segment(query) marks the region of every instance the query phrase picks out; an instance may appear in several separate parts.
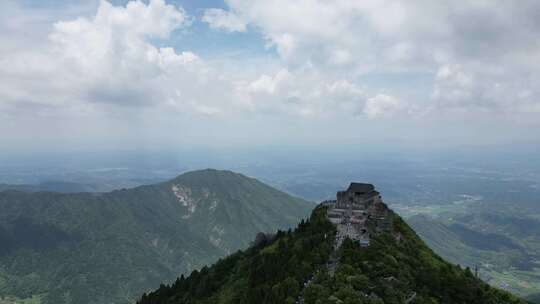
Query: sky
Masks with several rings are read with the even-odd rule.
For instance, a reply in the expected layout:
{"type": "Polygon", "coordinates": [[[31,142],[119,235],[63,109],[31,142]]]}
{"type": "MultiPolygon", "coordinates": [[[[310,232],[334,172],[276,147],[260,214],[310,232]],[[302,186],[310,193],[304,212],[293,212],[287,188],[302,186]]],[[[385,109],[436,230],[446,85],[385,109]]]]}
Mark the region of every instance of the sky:
{"type": "Polygon", "coordinates": [[[156,147],[227,146],[244,147],[329,145],[341,149],[365,146],[391,147],[402,145],[447,147],[479,145],[539,144],[540,137],[540,2],[524,0],[518,2],[498,0],[458,1],[320,0],[211,0],[197,1],[167,0],[127,1],[1,0],[0,5],[0,146],[2,150],[33,152],[47,150],[156,147]]]}

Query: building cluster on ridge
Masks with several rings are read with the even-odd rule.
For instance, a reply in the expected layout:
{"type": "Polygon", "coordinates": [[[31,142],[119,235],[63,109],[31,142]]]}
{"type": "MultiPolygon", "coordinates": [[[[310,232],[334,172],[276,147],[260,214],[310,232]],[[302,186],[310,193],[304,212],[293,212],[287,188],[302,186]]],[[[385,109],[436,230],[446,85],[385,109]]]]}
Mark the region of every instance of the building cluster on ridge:
{"type": "Polygon", "coordinates": [[[328,207],[327,215],[329,219],[337,227],[336,244],[338,248],[346,237],[354,241],[358,241],[363,246],[368,246],[371,235],[390,230],[392,222],[389,215],[389,210],[383,202],[379,193],[372,184],[358,183],[351,183],[347,190],[337,192],[337,200],[324,201],[322,204],[328,207]]]}

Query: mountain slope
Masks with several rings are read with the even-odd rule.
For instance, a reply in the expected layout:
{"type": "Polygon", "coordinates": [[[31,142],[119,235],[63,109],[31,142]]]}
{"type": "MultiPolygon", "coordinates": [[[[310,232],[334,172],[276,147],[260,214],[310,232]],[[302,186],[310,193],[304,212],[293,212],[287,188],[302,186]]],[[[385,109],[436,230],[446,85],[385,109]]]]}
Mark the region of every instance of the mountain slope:
{"type": "Polygon", "coordinates": [[[226,252],[230,252],[248,246],[248,241],[253,239],[253,231],[267,231],[266,227],[288,227],[295,224],[299,218],[307,216],[313,205],[301,199],[290,196],[254,179],[248,178],[238,179],[238,174],[228,171],[204,170],[184,174],[169,183],[165,183],[166,188],[171,187],[176,197],[186,208],[186,212],[182,217],[196,230],[207,236],[212,243],[226,252]]]}
{"type": "Polygon", "coordinates": [[[0,296],[10,295],[23,298],[41,294],[43,303],[130,303],[137,295],[161,282],[174,279],[179,273],[188,272],[242,247],[246,247],[258,232],[287,228],[308,214],[313,204],[287,195],[253,179],[236,173],[211,169],[186,173],[168,182],[105,193],[74,193],[66,194],[47,192],[27,193],[15,191],[0,192],[0,261],[0,296]]]}
{"type": "Polygon", "coordinates": [[[334,275],[330,274],[327,262],[331,254],[336,228],[327,220],[325,207],[318,207],[313,212],[308,222],[303,222],[292,232],[279,232],[275,239],[236,253],[209,267],[205,267],[186,278],[182,276],[173,284],[167,286],[163,285],[153,293],[143,295],[138,304],[197,303],[296,303],[319,304],[342,303],[352,304],[373,303],[526,303],[505,292],[493,288],[476,278],[470,271],[447,263],[429,249],[399,216],[392,214],[393,230],[373,237],[368,247],[363,247],[347,238],[339,250],[338,266],[334,275]]]}
{"type": "Polygon", "coordinates": [[[540,256],[538,245],[538,233],[539,221],[531,217],[502,209],[497,206],[492,206],[481,211],[468,210],[464,215],[456,214],[442,215],[435,218],[417,215],[406,220],[430,247],[436,252],[451,262],[472,267],[477,265],[480,277],[494,286],[501,287],[523,297],[535,296],[540,290],[540,280],[537,260],[540,256]],[[490,210],[488,214],[485,210],[490,210]]]}

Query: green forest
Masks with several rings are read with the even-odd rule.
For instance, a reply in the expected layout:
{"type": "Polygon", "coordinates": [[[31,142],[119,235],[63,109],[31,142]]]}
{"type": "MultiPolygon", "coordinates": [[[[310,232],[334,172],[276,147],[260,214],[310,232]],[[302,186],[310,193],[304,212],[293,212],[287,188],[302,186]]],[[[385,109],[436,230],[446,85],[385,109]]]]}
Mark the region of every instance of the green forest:
{"type": "Polygon", "coordinates": [[[220,260],[212,266],[193,272],[187,277],[182,276],[170,285],[163,285],[156,291],[143,295],[137,304],[155,304],[182,303],[186,304],[235,303],[258,303],[262,304],[281,303],[331,304],[400,303],[418,304],[423,303],[527,303],[507,293],[489,286],[476,277],[471,270],[446,262],[426,246],[414,232],[399,216],[392,214],[394,223],[393,230],[373,237],[369,246],[364,248],[349,239],[334,253],[333,240],[335,228],[326,218],[326,209],[318,206],[307,221],[302,221],[294,231],[280,231],[273,240],[252,247],[220,260]],[[335,273],[329,273],[327,264],[332,254],[337,255],[338,262],[335,273]]]}
{"type": "Polygon", "coordinates": [[[274,231],[295,226],[301,218],[307,217],[313,207],[312,203],[290,196],[254,179],[228,171],[200,170],[183,174],[172,180],[161,183],[103,193],[71,193],[0,191],[0,283],[0,303],[83,304],[133,304],[143,292],[157,288],[160,282],[172,282],[181,273],[188,273],[241,248],[247,248],[258,231],[274,231]],[[181,189],[185,192],[178,198],[175,188],[181,189]]]}

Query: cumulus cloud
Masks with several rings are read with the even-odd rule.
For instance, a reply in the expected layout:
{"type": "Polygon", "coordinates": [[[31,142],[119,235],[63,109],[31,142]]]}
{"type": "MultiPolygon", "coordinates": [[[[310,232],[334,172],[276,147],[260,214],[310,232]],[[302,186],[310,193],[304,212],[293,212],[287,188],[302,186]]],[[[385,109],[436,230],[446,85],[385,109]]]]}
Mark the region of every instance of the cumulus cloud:
{"type": "Polygon", "coordinates": [[[383,94],[379,94],[375,96],[368,99],[364,108],[363,111],[369,118],[376,118],[382,116],[389,116],[394,115],[399,112],[404,110],[406,107],[404,103],[395,97],[393,96],[383,94]]]}
{"type": "Polygon", "coordinates": [[[155,38],[167,38],[173,31],[189,25],[189,18],[182,9],[167,4],[162,0],[153,0],[146,4],[138,1],[129,3],[124,7],[116,7],[105,1],[101,1],[96,14],[91,18],[80,18],[69,21],[60,21],[54,24],[53,32],[49,35],[52,45],[52,52],[61,67],[69,66],[68,70],[62,69],[64,73],[71,74],[78,80],[73,85],[78,86],[82,94],[81,98],[91,102],[108,102],[129,105],[154,102],[163,97],[161,92],[154,90],[169,73],[189,72],[188,65],[196,63],[198,57],[190,52],[177,53],[171,48],[156,48],[147,40],[155,38]]]}
{"type": "Polygon", "coordinates": [[[510,113],[538,112],[540,101],[539,97],[540,89],[536,84],[535,78],[540,77],[540,71],[526,68],[519,68],[515,66],[479,66],[475,64],[464,65],[460,64],[448,64],[440,67],[436,74],[432,96],[433,100],[442,108],[455,109],[486,110],[510,113]]]}
{"type": "MultiPolygon", "coordinates": [[[[48,42],[40,51],[21,54],[10,54],[1,64],[2,75],[15,74],[16,78],[7,79],[1,90],[4,102],[18,109],[24,104],[58,108],[64,110],[70,108],[77,112],[93,110],[92,105],[132,107],[167,107],[176,111],[206,115],[218,115],[244,112],[277,113],[305,116],[329,115],[346,113],[351,116],[361,114],[369,94],[352,80],[329,73],[316,67],[304,66],[267,70],[260,68],[254,73],[245,73],[240,70],[230,74],[225,68],[206,61],[191,51],[177,51],[171,47],[156,47],[151,41],[155,39],[166,39],[174,32],[189,26],[191,19],[183,9],[167,4],[162,0],[153,0],[146,3],[136,1],[128,2],[126,6],[114,6],[106,1],[101,1],[95,14],[90,17],[81,17],[71,20],[54,22],[48,42]]],[[[283,53],[294,53],[295,43],[291,37],[284,35],[278,40],[283,53]]],[[[343,65],[350,59],[346,49],[335,53],[336,60],[343,65]]],[[[206,11],[205,16],[216,16],[221,13],[206,11]]]]}
{"type": "MultiPolygon", "coordinates": [[[[124,6],[115,6],[103,0],[93,12],[63,19],[38,32],[47,38],[34,46],[29,42],[0,43],[0,107],[4,112],[31,107],[68,110],[78,113],[89,112],[101,107],[146,108],[156,107],[179,112],[218,116],[263,113],[306,116],[365,117],[373,118],[404,117],[428,109],[434,112],[455,108],[488,109],[504,112],[538,112],[540,87],[536,80],[540,77],[539,4],[534,1],[522,1],[519,6],[500,1],[451,2],[374,0],[362,1],[329,1],[304,0],[299,1],[227,0],[228,10],[213,8],[205,9],[202,18],[211,28],[232,32],[252,31],[266,39],[267,52],[276,52],[272,64],[251,66],[243,59],[231,58],[224,64],[183,48],[181,44],[167,45],[171,36],[178,35],[191,26],[193,19],[182,7],[167,4],[164,0],[130,1],[124,6]],[[408,80],[421,77],[429,80],[425,87],[408,86],[408,80]]],[[[4,19],[0,21],[0,31],[13,34],[15,27],[4,19]]]]}
{"type": "Polygon", "coordinates": [[[157,48],[150,43],[149,39],[163,39],[168,37],[172,32],[189,24],[189,17],[182,9],[167,4],[162,0],[152,0],[148,4],[138,1],[129,2],[125,7],[116,7],[105,1],[101,1],[95,15],[91,18],[81,17],[73,20],[55,22],[49,37],[49,42],[36,51],[26,50],[20,53],[9,53],[0,63],[0,75],[9,85],[12,90],[0,90],[4,102],[23,103],[40,103],[50,106],[71,106],[79,102],[97,102],[130,105],[152,103],[164,97],[159,88],[170,73],[192,73],[191,65],[197,64],[197,56],[189,52],[176,53],[172,48],[157,48]]]}
{"type": "Polygon", "coordinates": [[[540,42],[537,35],[540,30],[540,3],[536,1],[522,1],[517,5],[506,1],[442,2],[418,0],[405,2],[389,0],[365,1],[352,1],[344,0],[329,2],[313,0],[293,1],[227,0],[231,9],[241,14],[250,24],[259,29],[289,67],[310,65],[329,72],[339,71],[353,76],[394,74],[431,75],[433,81],[432,100],[445,108],[452,106],[497,109],[504,111],[518,111],[538,108],[539,101],[525,96],[527,92],[538,92],[538,86],[532,79],[540,76],[540,42]]]}
{"type": "Polygon", "coordinates": [[[435,87],[433,93],[433,98],[438,101],[444,101],[447,105],[454,104],[465,104],[475,97],[475,90],[478,85],[478,80],[473,78],[473,76],[461,66],[457,65],[444,65],[438,69],[435,79],[435,87]]]}
{"type": "Polygon", "coordinates": [[[361,115],[369,94],[361,87],[346,79],[334,79],[314,68],[306,67],[305,68],[292,70],[284,69],[279,70],[272,74],[263,74],[258,78],[251,81],[243,81],[236,83],[236,100],[252,111],[272,113],[278,112],[303,116],[318,117],[332,117],[336,115],[350,117],[361,115]]]}
{"type": "Polygon", "coordinates": [[[219,115],[233,94],[233,83],[223,77],[223,71],[205,61],[192,51],[184,50],[179,51],[167,46],[157,47],[154,41],[167,41],[169,36],[190,26],[192,18],[181,8],[166,3],[162,0],[152,0],[148,2],[130,1],[124,6],[114,6],[107,1],[101,1],[95,12],[89,17],[80,17],[70,20],[55,22],[46,42],[37,49],[30,49],[19,52],[11,52],[0,58],[0,106],[12,112],[27,112],[38,106],[69,115],[84,115],[112,107],[135,108],[162,108],[184,113],[208,115],[219,115]]]}
{"type": "Polygon", "coordinates": [[[229,32],[246,32],[246,24],[239,16],[232,12],[223,10],[223,9],[212,8],[205,11],[201,21],[208,23],[211,28],[217,29],[221,29],[225,30],[229,32]]]}
{"type": "MultiPolygon", "coordinates": [[[[276,69],[256,68],[254,73],[237,69],[231,72],[224,66],[207,61],[190,50],[178,51],[171,47],[158,47],[152,42],[158,39],[165,41],[172,34],[190,26],[192,19],[182,8],[167,4],[162,0],[152,0],[147,3],[132,0],[124,6],[116,6],[102,0],[92,16],[54,22],[47,41],[38,50],[9,54],[0,60],[0,76],[4,81],[0,86],[1,106],[17,109],[40,106],[64,111],[68,109],[77,115],[86,112],[96,111],[97,107],[117,106],[126,107],[165,107],[179,112],[212,115],[238,114],[246,111],[253,113],[279,113],[304,116],[329,115],[347,113],[351,116],[361,114],[369,94],[351,79],[341,77],[307,65],[295,67],[283,67],[276,69]]],[[[295,49],[295,39],[283,34],[278,40],[283,53],[293,53],[295,49]]],[[[346,50],[337,50],[334,58],[344,65],[350,57],[346,50]]],[[[221,16],[223,12],[215,10],[205,11],[205,19],[221,16]]],[[[221,26],[228,26],[235,23],[224,23],[211,19],[221,26]]],[[[236,30],[243,30],[237,23],[236,30]]]]}

